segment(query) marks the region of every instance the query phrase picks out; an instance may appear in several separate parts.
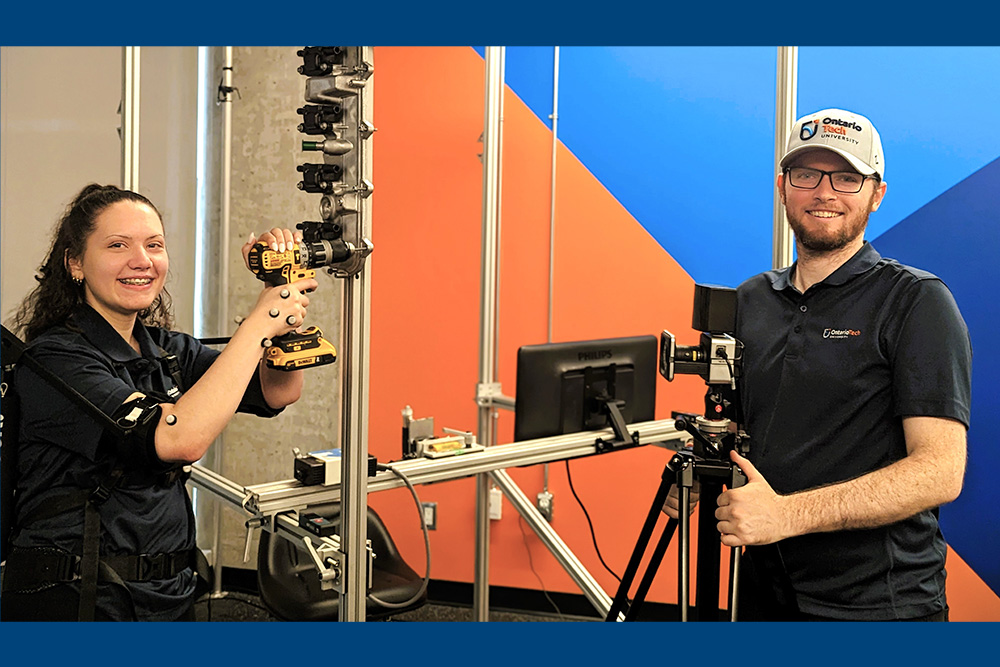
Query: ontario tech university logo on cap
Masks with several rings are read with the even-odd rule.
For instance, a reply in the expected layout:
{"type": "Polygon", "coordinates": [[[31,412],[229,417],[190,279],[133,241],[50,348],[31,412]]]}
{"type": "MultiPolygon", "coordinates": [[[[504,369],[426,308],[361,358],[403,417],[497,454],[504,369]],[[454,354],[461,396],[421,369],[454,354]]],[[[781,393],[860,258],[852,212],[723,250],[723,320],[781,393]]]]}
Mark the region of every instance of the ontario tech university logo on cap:
{"type": "Polygon", "coordinates": [[[788,137],[785,153],[779,164],[781,169],[787,168],[796,156],[803,151],[820,148],[832,151],[842,156],[860,173],[866,175],[877,174],[880,179],[884,177],[884,159],[880,137],[870,120],[861,115],[840,109],[825,109],[805,116],[796,121],[788,137]]]}
{"type": "Polygon", "coordinates": [[[807,121],[803,123],[798,137],[803,141],[806,141],[812,138],[818,130],[819,124],[819,120],[813,120],[811,123],[807,121]]]}

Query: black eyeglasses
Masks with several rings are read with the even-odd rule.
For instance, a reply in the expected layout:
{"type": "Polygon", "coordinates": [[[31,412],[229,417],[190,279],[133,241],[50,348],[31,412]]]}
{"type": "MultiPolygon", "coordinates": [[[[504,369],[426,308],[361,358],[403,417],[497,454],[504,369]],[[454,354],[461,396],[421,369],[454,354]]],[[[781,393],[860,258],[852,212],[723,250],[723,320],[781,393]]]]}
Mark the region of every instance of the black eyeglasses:
{"type": "Polygon", "coordinates": [[[856,172],[846,171],[837,171],[833,172],[804,167],[791,167],[784,170],[788,177],[789,184],[793,187],[801,189],[814,189],[819,186],[823,176],[828,176],[832,187],[837,192],[854,194],[860,192],[867,178],[879,178],[875,175],[866,176],[856,172]]]}

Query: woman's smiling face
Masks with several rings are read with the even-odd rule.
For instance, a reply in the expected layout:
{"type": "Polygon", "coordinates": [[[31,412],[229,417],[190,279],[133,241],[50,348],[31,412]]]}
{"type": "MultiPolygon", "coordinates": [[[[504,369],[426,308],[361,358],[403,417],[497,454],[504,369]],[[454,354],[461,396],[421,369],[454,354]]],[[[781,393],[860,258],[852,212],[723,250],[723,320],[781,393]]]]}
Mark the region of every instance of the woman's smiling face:
{"type": "Polygon", "coordinates": [[[161,220],[155,210],[143,203],[125,200],[117,202],[107,207],[96,217],[93,231],[87,239],[83,256],[79,258],[68,258],[68,264],[74,279],[83,278],[86,302],[110,321],[124,317],[132,317],[150,307],[163,288],[169,265],[161,220]]]}

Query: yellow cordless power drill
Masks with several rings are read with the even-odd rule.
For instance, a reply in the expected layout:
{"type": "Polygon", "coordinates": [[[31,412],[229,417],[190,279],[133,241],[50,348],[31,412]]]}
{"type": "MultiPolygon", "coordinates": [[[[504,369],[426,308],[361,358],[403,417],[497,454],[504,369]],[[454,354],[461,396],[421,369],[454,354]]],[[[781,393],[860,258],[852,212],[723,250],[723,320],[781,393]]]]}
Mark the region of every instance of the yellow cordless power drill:
{"type": "MultiPolygon", "coordinates": [[[[257,278],[272,286],[282,285],[315,276],[315,269],[348,261],[357,252],[353,245],[342,240],[340,226],[331,222],[302,222],[295,226],[303,232],[303,240],[282,252],[273,251],[269,245],[259,241],[250,251],[248,261],[251,270],[257,278]]],[[[315,326],[310,326],[302,331],[294,331],[272,338],[264,354],[265,363],[268,367],[288,371],[333,363],[338,356],[334,346],[324,338],[320,329],[315,326]]]]}

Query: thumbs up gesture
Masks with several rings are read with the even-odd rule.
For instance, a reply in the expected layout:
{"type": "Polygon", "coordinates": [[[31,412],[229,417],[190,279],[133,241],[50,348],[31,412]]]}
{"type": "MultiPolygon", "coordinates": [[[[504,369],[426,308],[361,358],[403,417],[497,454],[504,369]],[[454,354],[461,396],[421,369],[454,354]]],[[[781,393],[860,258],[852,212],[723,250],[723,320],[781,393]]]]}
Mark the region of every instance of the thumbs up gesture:
{"type": "Polygon", "coordinates": [[[744,486],[723,492],[718,498],[718,506],[715,513],[723,545],[730,546],[759,545],[773,543],[792,535],[786,513],[786,499],[776,493],[758,470],[746,459],[733,450],[730,455],[731,460],[742,469],[748,480],[744,486]]]}

